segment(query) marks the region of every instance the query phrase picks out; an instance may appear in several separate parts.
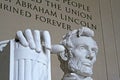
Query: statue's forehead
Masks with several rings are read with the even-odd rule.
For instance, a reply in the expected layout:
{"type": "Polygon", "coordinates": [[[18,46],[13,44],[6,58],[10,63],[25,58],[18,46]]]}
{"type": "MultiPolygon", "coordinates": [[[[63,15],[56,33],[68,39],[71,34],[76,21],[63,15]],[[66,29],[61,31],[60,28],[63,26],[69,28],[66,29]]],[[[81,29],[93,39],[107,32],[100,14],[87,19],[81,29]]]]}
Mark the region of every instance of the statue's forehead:
{"type": "Polygon", "coordinates": [[[72,43],[74,46],[83,45],[87,45],[93,47],[97,47],[96,41],[91,37],[81,36],[79,37],[72,37],[71,39],[72,43]]]}

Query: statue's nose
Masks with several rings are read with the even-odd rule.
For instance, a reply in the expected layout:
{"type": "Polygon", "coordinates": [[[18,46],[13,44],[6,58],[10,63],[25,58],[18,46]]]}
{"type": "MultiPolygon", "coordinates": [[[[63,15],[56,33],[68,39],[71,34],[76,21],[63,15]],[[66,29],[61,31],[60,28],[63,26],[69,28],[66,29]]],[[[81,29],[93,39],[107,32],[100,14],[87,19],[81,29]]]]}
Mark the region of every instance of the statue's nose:
{"type": "Polygon", "coordinates": [[[87,59],[92,60],[94,58],[92,56],[88,55],[86,57],[87,59]]]}
{"type": "Polygon", "coordinates": [[[94,56],[93,52],[90,50],[89,50],[88,54],[86,56],[87,59],[92,60],[94,56]]]}

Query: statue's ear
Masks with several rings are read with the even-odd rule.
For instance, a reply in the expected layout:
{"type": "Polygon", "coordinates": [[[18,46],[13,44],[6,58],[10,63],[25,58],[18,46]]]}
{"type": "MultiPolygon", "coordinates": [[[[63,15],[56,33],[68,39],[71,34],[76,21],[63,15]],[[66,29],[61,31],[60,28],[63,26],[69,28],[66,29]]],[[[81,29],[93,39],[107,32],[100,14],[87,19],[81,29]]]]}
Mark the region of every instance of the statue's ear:
{"type": "Polygon", "coordinates": [[[65,47],[63,45],[57,44],[56,45],[52,45],[52,51],[50,51],[54,54],[56,54],[60,55],[61,58],[66,61],[68,59],[66,55],[65,54],[65,47]]]}
{"type": "Polygon", "coordinates": [[[65,61],[69,60],[68,59],[68,57],[65,52],[65,51],[59,54],[61,58],[65,61]]]}

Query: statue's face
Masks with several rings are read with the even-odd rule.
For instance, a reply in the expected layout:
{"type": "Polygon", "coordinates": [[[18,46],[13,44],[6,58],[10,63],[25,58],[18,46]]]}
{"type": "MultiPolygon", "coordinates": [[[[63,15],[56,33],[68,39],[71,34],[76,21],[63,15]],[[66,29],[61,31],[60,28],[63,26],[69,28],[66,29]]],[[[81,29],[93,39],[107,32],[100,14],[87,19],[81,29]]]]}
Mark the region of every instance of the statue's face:
{"type": "Polygon", "coordinates": [[[72,59],[71,57],[68,63],[70,65],[68,65],[70,70],[78,74],[85,76],[90,76],[92,75],[92,71],[93,65],[94,64],[96,60],[97,46],[96,42],[90,37],[86,37],[82,36],[78,38],[76,37],[71,39],[74,46],[72,49],[71,53],[72,53],[73,55],[72,59]]]}

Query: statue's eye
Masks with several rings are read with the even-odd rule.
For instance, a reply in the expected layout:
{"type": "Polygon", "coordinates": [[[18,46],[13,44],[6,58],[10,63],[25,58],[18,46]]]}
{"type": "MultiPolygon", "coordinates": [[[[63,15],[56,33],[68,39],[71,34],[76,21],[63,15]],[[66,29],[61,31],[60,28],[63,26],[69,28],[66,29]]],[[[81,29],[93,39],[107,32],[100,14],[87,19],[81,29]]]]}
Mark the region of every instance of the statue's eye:
{"type": "Polygon", "coordinates": [[[87,47],[83,45],[81,46],[78,47],[80,48],[78,49],[83,50],[87,49],[87,47]]]}
{"type": "Polygon", "coordinates": [[[92,53],[97,53],[98,51],[96,48],[92,48],[92,53]]]}
{"type": "Polygon", "coordinates": [[[81,46],[80,49],[85,49],[85,47],[81,46]]]}

